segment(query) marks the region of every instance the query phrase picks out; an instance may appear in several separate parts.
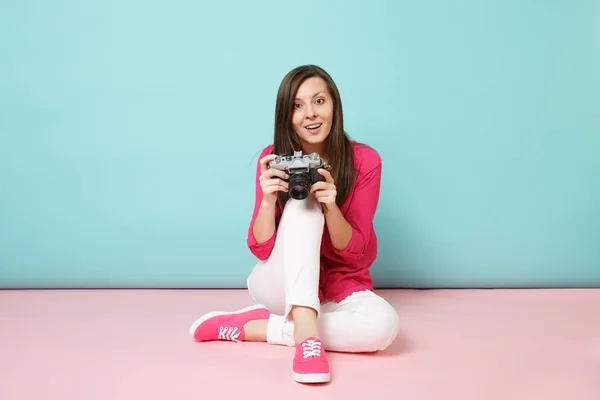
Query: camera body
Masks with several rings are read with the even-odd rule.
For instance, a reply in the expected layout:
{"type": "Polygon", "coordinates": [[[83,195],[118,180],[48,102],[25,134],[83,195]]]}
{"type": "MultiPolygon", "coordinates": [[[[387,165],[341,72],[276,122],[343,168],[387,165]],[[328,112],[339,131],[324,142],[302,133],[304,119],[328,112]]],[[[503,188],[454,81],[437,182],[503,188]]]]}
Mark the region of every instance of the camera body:
{"type": "Polygon", "coordinates": [[[302,151],[295,151],[293,157],[286,154],[280,155],[268,163],[267,167],[284,171],[289,176],[288,183],[290,197],[300,200],[306,199],[310,193],[310,189],[313,184],[320,181],[325,181],[325,177],[317,171],[320,168],[326,168],[325,164],[322,158],[316,153],[303,155],[302,151]]]}

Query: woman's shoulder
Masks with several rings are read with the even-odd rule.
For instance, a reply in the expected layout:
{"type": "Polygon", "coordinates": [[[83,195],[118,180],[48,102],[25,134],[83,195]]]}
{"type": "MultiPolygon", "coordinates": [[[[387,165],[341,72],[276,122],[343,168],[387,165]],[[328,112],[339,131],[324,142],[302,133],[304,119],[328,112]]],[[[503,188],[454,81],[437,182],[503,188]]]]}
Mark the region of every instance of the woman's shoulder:
{"type": "Polygon", "coordinates": [[[261,150],[260,156],[259,159],[273,152],[274,146],[273,144],[269,144],[261,150]]]}
{"type": "Polygon", "coordinates": [[[364,143],[359,142],[355,141],[351,141],[352,146],[354,155],[354,161],[355,167],[357,171],[365,173],[377,168],[381,167],[382,161],[381,157],[376,149],[364,143]]]}
{"type": "Polygon", "coordinates": [[[259,161],[264,157],[269,154],[272,154],[274,149],[274,145],[273,144],[269,144],[261,149],[260,151],[255,153],[253,157],[257,157],[257,162],[261,162],[259,161]]]}

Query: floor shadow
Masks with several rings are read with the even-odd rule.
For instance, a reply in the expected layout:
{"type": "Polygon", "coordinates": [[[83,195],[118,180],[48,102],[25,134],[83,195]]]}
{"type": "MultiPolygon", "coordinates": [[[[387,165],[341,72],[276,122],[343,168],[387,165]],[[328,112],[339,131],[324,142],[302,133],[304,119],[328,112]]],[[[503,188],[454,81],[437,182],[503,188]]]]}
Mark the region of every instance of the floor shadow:
{"type": "Polygon", "coordinates": [[[393,343],[389,347],[384,350],[372,353],[366,353],[363,355],[370,357],[395,357],[407,354],[415,349],[414,343],[409,340],[408,336],[401,331],[393,343]]]}

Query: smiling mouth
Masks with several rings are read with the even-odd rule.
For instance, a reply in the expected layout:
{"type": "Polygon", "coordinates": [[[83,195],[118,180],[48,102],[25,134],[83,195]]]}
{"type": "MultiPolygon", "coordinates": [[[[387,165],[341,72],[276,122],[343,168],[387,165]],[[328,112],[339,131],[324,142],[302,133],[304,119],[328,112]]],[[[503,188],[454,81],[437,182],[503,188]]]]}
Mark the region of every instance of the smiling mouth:
{"type": "Polygon", "coordinates": [[[315,124],[306,126],[305,128],[310,131],[313,130],[315,130],[321,127],[322,123],[318,123],[320,124],[315,124]]]}

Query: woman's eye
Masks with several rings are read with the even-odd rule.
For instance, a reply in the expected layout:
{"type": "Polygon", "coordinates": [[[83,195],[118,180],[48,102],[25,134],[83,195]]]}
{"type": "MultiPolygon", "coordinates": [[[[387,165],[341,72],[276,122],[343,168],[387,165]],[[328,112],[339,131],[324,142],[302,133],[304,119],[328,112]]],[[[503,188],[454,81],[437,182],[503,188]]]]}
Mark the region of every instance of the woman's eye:
{"type": "Polygon", "coordinates": [[[297,109],[300,108],[301,105],[297,103],[295,103],[293,107],[295,108],[293,109],[297,109]]]}
{"type": "Polygon", "coordinates": [[[317,99],[316,103],[318,104],[322,104],[326,101],[324,99],[320,98],[318,99],[317,99]]]}

